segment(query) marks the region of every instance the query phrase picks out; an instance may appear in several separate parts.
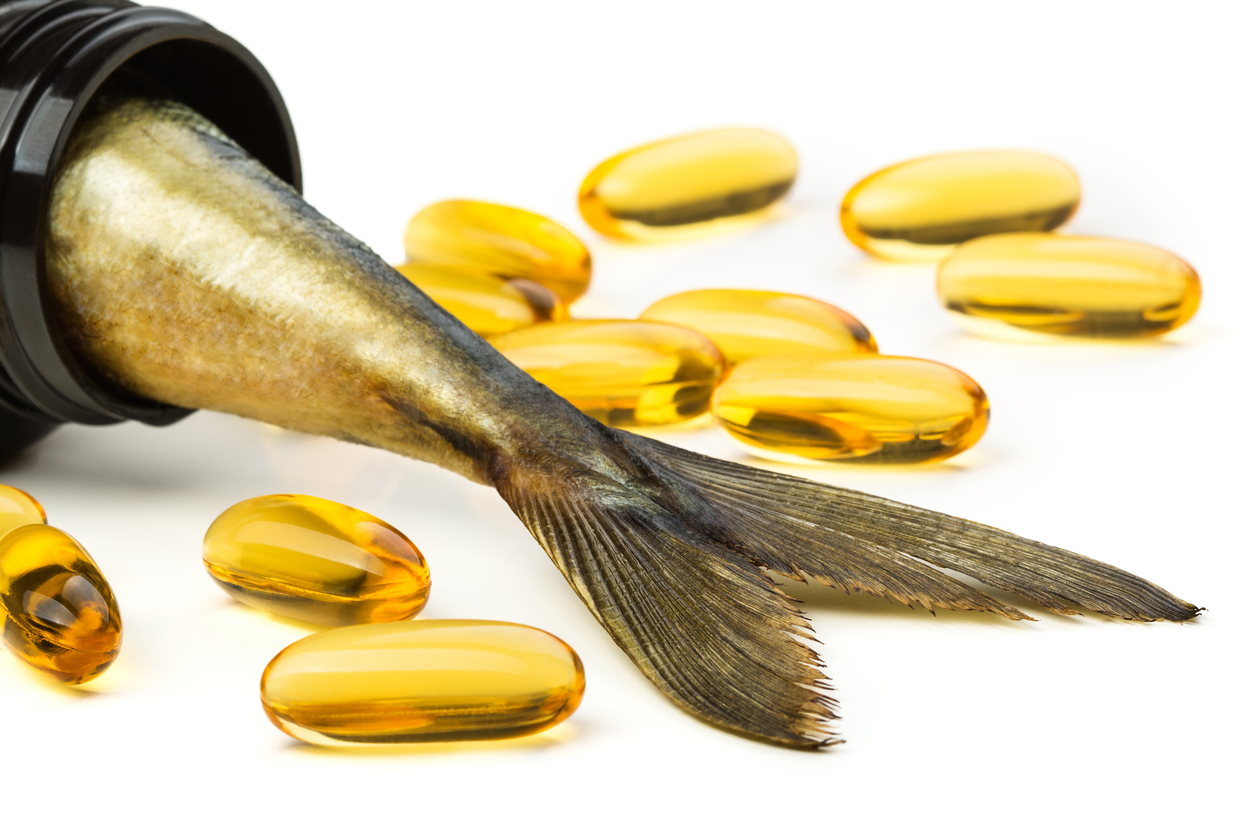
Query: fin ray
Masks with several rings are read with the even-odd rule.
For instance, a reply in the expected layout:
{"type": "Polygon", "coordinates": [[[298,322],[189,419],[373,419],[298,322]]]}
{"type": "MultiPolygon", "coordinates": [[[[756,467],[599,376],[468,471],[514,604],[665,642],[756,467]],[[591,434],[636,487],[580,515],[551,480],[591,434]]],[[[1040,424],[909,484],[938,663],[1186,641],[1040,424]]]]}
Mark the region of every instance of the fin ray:
{"type": "Polygon", "coordinates": [[[926,565],[955,570],[981,582],[1022,596],[1053,612],[1078,615],[1077,607],[1128,620],[1188,620],[1200,610],[1144,579],[1110,565],[988,526],[872,495],[715,459],[634,435],[629,442],[651,459],[660,460],[724,512],[768,518],[788,534],[753,530],[755,546],[768,556],[766,568],[783,567],[785,574],[800,573],[830,585],[848,588],[850,578],[891,576],[900,586],[885,583],[875,594],[924,596],[942,607],[996,611],[1011,618],[1026,618],[1019,612],[926,565]],[[788,546],[799,539],[814,549],[810,553],[788,546]]]}
{"type": "Polygon", "coordinates": [[[786,595],[748,559],[684,527],[662,508],[642,508],[637,492],[591,472],[572,473],[566,468],[561,477],[516,471],[501,489],[502,495],[553,558],[594,615],[643,672],[673,700],[702,719],[735,731],[795,747],[814,748],[836,742],[827,727],[835,715],[817,654],[800,640],[811,636],[808,623],[786,595]]]}

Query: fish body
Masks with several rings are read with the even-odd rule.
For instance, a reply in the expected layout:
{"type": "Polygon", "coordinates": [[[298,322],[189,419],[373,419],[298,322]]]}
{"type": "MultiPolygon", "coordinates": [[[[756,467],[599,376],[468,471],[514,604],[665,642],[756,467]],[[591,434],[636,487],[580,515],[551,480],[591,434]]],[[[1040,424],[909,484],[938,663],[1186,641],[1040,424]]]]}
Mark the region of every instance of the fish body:
{"type": "Polygon", "coordinates": [[[184,407],[226,411],[290,428],[366,444],[437,464],[497,489],[616,642],[663,692],[692,714],[726,729],[792,747],[831,744],[834,711],[804,617],[769,577],[773,573],[926,606],[991,611],[1013,619],[1027,616],[935,568],[953,569],[1064,614],[1084,608],[1133,620],[1192,619],[1198,609],[1145,580],[1108,565],[978,524],[852,491],[713,459],[599,424],[511,364],[363,245],[329,221],[206,120],[183,105],[149,97],[105,93],[79,125],[63,157],[51,203],[47,249],[48,288],[69,347],[92,376],[120,393],[184,407]]]}

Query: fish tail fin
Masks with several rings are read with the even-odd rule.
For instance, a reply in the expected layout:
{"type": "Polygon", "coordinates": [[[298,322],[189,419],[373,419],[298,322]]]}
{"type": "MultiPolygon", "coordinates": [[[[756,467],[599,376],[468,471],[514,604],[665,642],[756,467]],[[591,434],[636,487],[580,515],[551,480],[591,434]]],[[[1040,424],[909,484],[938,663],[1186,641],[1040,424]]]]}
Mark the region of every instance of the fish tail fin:
{"type": "Polygon", "coordinates": [[[609,444],[602,452],[612,467],[595,467],[558,457],[529,456],[502,469],[496,486],[599,621],[648,678],[681,707],[711,723],[753,737],[793,747],[816,748],[839,742],[830,731],[836,708],[817,653],[804,641],[813,638],[808,621],[769,576],[770,572],[926,607],[989,611],[1015,620],[1029,617],[936,568],[955,569],[983,583],[1021,595],[1052,611],[1073,614],[1081,608],[1133,620],[1190,620],[1199,610],[1143,579],[1106,564],[988,527],[885,499],[703,456],[630,433],[607,429],[609,444]]]}
{"type": "Polygon", "coordinates": [[[559,568],[599,622],[649,679],[682,708],[715,725],[784,745],[812,749],[836,742],[827,726],[837,715],[816,652],[802,641],[812,637],[809,625],[790,598],[747,558],[659,506],[635,487],[580,468],[543,472],[528,468],[514,470],[500,488],[502,495],[559,568]]]}

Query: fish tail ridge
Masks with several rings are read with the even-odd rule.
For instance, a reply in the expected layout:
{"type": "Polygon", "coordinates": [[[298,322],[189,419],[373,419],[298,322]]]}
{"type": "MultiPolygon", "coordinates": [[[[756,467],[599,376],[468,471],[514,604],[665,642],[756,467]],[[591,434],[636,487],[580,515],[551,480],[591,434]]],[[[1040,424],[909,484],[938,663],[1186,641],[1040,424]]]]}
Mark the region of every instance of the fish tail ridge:
{"type": "Polygon", "coordinates": [[[608,468],[553,455],[519,456],[500,468],[495,484],[506,501],[553,560],[600,623],[649,679],[682,708],[714,725],[756,738],[797,748],[819,748],[840,742],[831,729],[838,708],[813,647],[810,623],[771,577],[772,573],[925,607],[987,611],[1015,620],[1029,617],[941,570],[956,570],[978,581],[1022,596],[1051,611],[1069,614],[1085,609],[1133,620],[1189,620],[1198,609],[1145,580],[1106,564],[982,525],[873,496],[704,456],[630,433],[608,429],[602,459],[617,464],[608,468]]]}
{"type": "Polygon", "coordinates": [[[865,493],[715,459],[635,435],[628,442],[693,487],[725,518],[738,521],[735,533],[764,569],[797,579],[811,578],[827,586],[879,595],[908,604],[951,609],[991,611],[1016,620],[1029,618],[1024,613],[966,585],[940,569],[957,571],[980,583],[1018,595],[1048,610],[1073,616],[1084,610],[1133,621],[1187,621],[1197,616],[1200,609],[1141,577],[1111,565],[982,524],[865,493]]]}

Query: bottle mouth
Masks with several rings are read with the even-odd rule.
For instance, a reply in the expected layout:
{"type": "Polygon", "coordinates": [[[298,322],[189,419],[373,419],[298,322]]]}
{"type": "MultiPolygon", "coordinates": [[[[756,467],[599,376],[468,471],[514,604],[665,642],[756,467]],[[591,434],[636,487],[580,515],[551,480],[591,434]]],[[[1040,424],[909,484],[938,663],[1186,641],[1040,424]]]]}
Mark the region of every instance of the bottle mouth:
{"type": "Polygon", "coordinates": [[[0,4],[0,414],[0,430],[32,422],[45,432],[57,423],[108,424],[129,420],[164,426],[189,414],[189,410],[130,396],[93,379],[74,357],[58,330],[45,282],[45,244],[52,187],[61,156],[80,116],[101,86],[120,69],[144,78],[208,118],[273,172],[298,190],[302,187],[299,154],[290,118],[275,83],[253,55],[238,42],[191,15],[163,8],[141,7],[125,0],[22,0],[0,4]]]}

